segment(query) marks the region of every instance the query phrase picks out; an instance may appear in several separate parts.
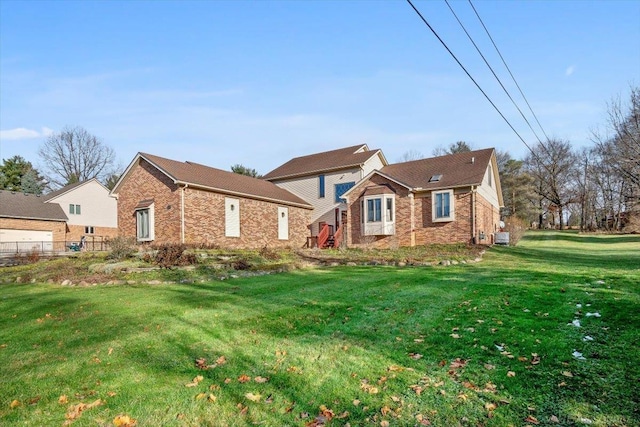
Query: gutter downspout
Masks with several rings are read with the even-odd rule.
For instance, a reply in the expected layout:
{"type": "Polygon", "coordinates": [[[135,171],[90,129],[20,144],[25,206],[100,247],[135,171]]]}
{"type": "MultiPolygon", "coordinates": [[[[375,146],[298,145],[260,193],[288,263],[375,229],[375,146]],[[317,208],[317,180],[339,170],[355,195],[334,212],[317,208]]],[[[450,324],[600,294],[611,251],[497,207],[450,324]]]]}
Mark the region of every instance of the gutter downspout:
{"type": "Polygon", "coordinates": [[[471,206],[472,214],[471,212],[472,219],[471,217],[472,227],[472,240],[473,244],[477,244],[476,231],[476,193],[477,189],[473,186],[471,186],[471,206]]]}
{"type": "Polygon", "coordinates": [[[185,205],[184,200],[185,196],[184,196],[186,188],[188,187],[188,184],[186,184],[182,187],[181,196],[181,210],[180,215],[181,231],[180,229],[181,237],[180,235],[181,244],[185,244],[185,205]]]}

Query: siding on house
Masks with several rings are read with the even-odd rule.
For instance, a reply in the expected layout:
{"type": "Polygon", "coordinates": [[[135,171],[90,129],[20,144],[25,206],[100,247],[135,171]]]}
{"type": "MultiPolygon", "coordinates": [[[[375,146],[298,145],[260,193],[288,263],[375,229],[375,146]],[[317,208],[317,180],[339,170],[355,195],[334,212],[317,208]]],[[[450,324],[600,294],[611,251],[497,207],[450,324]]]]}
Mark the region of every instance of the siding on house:
{"type": "Polygon", "coordinates": [[[264,178],[300,197],[312,205],[314,209],[311,218],[311,235],[317,235],[320,230],[318,225],[322,222],[333,226],[335,231],[338,225],[336,221],[336,209],[338,209],[337,220],[340,221],[342,211],[346,210],[346,204],[336,201],[336,185],[351,183],[356,184],[372,171],[380,169],[387,163],[380,150],[369,150],[365,144],[336,150],[314,154],[293,159],[265,175],[264,178]],[[324,176],[324,197],[320,197],[319,180],[320,175],[324,176]]]}

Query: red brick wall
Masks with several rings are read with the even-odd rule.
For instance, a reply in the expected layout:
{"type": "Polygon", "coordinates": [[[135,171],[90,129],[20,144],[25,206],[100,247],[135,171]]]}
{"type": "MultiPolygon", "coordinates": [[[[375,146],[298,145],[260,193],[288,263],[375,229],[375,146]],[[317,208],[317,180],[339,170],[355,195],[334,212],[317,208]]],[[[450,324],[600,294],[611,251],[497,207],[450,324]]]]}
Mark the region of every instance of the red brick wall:
{"type": "Polygon", "coordinates": [[[6,229],[23,230],[50,231],[53,233],[53,241],[58,242],[65,241],[66,231],[66,223],[61,221],[30,220],[24,219],[0,218],[0,228],[6,229]]]}
{"type": "Polygon", "coordinates": [[[269,202],[232,196],[193,189],[187,189],[185,195],[185,242],[190,243],[200,243],[215,244],[222,247],[235,248],[292,247],[302,247],[306,242],[306,237],[310,234],[307,227],[311,219],[311,210],[288,206],[289,228],[289,240],[278,240],[278,206],[286,206],[269,202]],[[239,199],[240,225],[240,237],[225,237],[225,197],[239,199]]]}
{"type": "Polygon", "coordinates": [[[130,174],[120,187],[118,194],[118,224],[119,234],[123,236],[136,237],[136,215],[135,208],[141,200],[154,199],[155,227],[155,243],[180,243],[180,191],[173,181],[147,162],[141,159],[140,164],[133,167],[130,174]]]}
{"type": "MultiPolygon", "coordinates": [[[[184,209],[185,243],[203,243],[231,248],[260,248],[266,245],[270,247],[302,247],[306,241],[311,214],[310,210],[289,206],[289,240],[278,240],[277,212],[278,204],[233,196],[229,196],[240,200],[240,238],[225,237],[225,195],[187,187],[184,191],[184,209]]],[[[142,159],[140,164],[131,169],[129,176],[119,189],[118,206],[118,220],[120,235],[136,237],[136,225],[135,208],[140,200],[154,199],[155,231],[154,244],[177,243],[181,242],[181,190],[167,177],[142,159]]]]}
{"type": "Polygon", "coordinates": [[[91,238],[97,240],[106,238],[110,238],[114,237],[118,235],[118,229],[110,227],[98,227],[94,226],[94,234],[89,234],[85,233],[85,226],[75,225],[68,225],[67,230],[66,241],[79,242],[82,236],[87,236],[87,238],[91,238]]]}
{"type": "Polygon", "coordinates": [[[495,232],[499,230],[499,226],[500,216],[499,209],[493,206],[483,197],[480,194],[476,194],[476,219],[477,239],[477,243],[482,244],[493,244],[495,232]],[[480,232],[483,231],[485,235],[485,240],[480,239],[480,232]]]}
{"type": "Polygon", "coordinates": [[[421,210],[420,215],[416,216],[417,220],[416,225],[416,244],[420,245],[448,243],[471,243],[472,237],[471,202],[471,194],[469,190],[454,190],[454,200],[455,220],[450,222],[432,222],[432,201],[431,192],[420,197],[416,197],[416,205],[420,204],[421,210]]]}
{"type": "MultiPolygon", "coordinates": [[[[414,226],[412,239],[411,218],[411,204],[412,200],[407,189],[392,182],[378,175],[373,175],[369,180],[358,185],[351,193],[349,200],[347,228],[347,244],[352,247],[365,246],[388,248],[404,246],[452,243],[473,243],[472,200],[472,194],[470,189],[459,189],[454,191],[455,209],[455,220],[450,222],[432,222],[432,204],[431,193],[421,194],[416,195],[413,201],[413,216],[414,226]],[[363,236],[361,229],[361,197],[367,185],[379,185],[385,184],[396,192],[395,203],[395,218],[396,234],[392,236],[363,236]]],[[[493,234],[499,225],[499,210],[476,192],[475,196],[475,211],[477,243],[488,244],[493,244],[493,234]],[[479,240],[480,231],[484,231],[486,239],[479,240]]]]}
{"type": "Polygon", "coordinates": [[[372,175],[369,180],[358,185],[351,193],[349,200],[347,224],[347,245],[351,247],[367,246],[383,248],[393,248],[403,246],[411,246],[411,200],[408,189],[384,178],[378,175],[372,175]],[[361,205],[362,195],[367,186],[373,185],[385,185],[395,193],[395,235],[387,236],[366,236],[362,235],[361,225],[361,205]]]}

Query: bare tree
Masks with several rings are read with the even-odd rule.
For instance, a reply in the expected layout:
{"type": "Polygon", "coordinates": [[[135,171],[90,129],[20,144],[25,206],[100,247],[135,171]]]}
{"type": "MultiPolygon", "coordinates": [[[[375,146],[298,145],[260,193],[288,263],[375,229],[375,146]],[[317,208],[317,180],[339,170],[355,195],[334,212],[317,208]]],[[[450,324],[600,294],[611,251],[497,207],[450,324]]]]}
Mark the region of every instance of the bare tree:
{"type": "Polygon", "coordinates": [[[424,155],[419,151],[412,149],[403,153],[403,154],[399,160],[399,162],[406,162],[415,160],[419,160],[424,158],[424,155]]]}
{"type": "MultiPolygon", "coordinates": [[[[640,216],[640,87],[631,87],[628,104],[623,103],[619,97],[608,104],[607,126],[604,133],[596,131],[592,133],[592,140],[595,144],[595,151],[599,159],[599,166],[601,170],[608,169],[609,176],[615,180],[614,188],[603,188],[603,198],[608,204],[607,209],[611,209],[605,221],[608,227],[611,219],[620,226],[620,216],[624,210],[631,220],[637,221],[640,216]],[[621,199],[617,204],[615,200],[618,195],[621,199]]],[[[601,181],[607,178],[599,175],[601,181]]]]}
{"type": "Polygon", "coordinates": [[[114,173],[115,167],[115,153],[113,149],[105,144],[98,138],[81,127],[65,127],[61,132],[50,135],[45,142],[39,149],[38,153],[45,167],[50,183],[59,188],[70,183],[96,178],[104,182],[108,176],[114,173]]]}
{"type": "Polygon", "coordinates": [[[539,202],[542,211],[542,200],[549,202],[547,209],[558,213],[557,223],[560,229],[564,229],[564,210],[567,205],[575,200],[575,196],[572,186],[575,175],[576,157],[569,142],[556,139],[550,139],[544,144],[540,143],[535,146],[525,160],[526,171],[533,177],[535,190],[541,198],[539,202]]]}

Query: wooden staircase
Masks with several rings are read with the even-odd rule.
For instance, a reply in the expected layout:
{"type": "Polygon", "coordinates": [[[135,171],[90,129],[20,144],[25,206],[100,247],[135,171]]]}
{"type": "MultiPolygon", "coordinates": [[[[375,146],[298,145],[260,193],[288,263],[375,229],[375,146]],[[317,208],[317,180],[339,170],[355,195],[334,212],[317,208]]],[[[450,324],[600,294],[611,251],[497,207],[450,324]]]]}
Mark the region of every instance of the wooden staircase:
{"type": "Polygon", "coordinates": [[[317,247],[324,249],[329,248],[340,247],[343,237],[343,225],[340,225],[334,234],[331,234],[332,227],[326,223],[318,234],[317,239],[317,247]]]}

